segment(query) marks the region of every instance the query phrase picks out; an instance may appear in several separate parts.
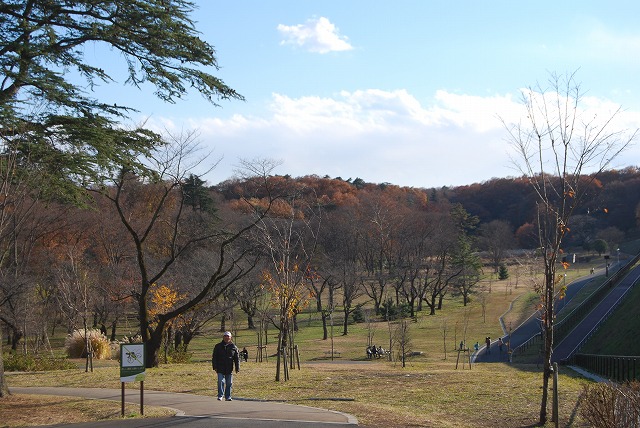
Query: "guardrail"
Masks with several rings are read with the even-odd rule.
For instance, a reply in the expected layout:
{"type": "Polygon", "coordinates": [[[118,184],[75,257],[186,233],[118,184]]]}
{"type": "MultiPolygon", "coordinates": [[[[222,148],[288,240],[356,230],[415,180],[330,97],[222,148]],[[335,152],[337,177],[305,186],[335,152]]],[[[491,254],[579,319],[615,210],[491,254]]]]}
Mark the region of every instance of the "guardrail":
{"type": "MultiPolygon", "coordinates": [[[[640,260],[640,252],[614,273],[597,289],[583,301],[580,305],[575,308],[559,322],[554,325],[554,342],[558,343],[564,339],[579,323],[587,314],[593,310],[606,294],[610,292],[616,282],[623,278],[640,260]]],[[[512,358],[536,345],[540,344],[542,337],[542,333],[538,333],[519,346],[513,349],[512,354],[512,358]]]]}
{"type": "Polygon", "coordinates": [[[589,296],[585,300],[582,304],[575,308],[559,322],[554,327],[554,340],[557,344],[562,341],[578,324],[609,292],[618,281],[628,274],[631,269],[640,261],[640,252],[614,273],[596,290],[589,296]]]}
{"type": "Polygon", "coordinates": [[[542,340],[542,333],[538,333],[523,343],[512,350],[511,355],[512,360],[520,354],[526,352],[533,347],[540,347],[542,340]]]}
{"type": "Polygon", "coordinates": [[[640,380],[640,357],[636,356],[619,356],[603,355],[581,354],[575,354],[571,359],[571,364],[579,366],[590,372],[612,381],[619,382],[633,381],[640,380]]]}

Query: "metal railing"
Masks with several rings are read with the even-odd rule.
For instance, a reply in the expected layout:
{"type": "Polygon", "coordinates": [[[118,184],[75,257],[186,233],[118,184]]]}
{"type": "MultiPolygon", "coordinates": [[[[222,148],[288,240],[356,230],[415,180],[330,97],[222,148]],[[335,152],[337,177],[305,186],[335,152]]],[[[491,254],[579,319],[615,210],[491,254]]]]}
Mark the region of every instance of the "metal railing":
{"type": "Polygon", "coordinates": [[[595,308],[610,291],[614,288],[615,284],[628,274],[631,269],[640,261],[640,253],[639,253],[614,273],[596,290],[583,301],[580,305],[575,308],[559,322],[554,327],[554,341],[557,343],[561,342],[586,316],[590,312],[595,308]]]}
{"type": "MultiPolygon", "coordinates": [[[[554,325],[554,343],[560,343],[602,300],[613,288],[615,284],[625,276],[640,260],[640,252],[614,273],[599,287],[584,300],[580,305],[575,308],[559,322],[554,325]]],[[[542,333],[538,333],[519,346],[513,349],[512,353],[512,357],[525,352],[532,347],[541,344],[542,333]]]]}
{"type": "Polygon", "coordinates": [[[511,359],[526,353],[533,347],[540,348],[542,343],[542,333],[538,333],[523,343],[512,350],[511,355],[511,359]]]}
{"type": "Polygon", "coordinates": [[[640,380],[640,357],[636,356],[619,356],[603,355],[581,354],[575,354],[571,359],[571,364],[576,365],[590,372],[612,381],[617,382],[635,381],[640,380]]]}

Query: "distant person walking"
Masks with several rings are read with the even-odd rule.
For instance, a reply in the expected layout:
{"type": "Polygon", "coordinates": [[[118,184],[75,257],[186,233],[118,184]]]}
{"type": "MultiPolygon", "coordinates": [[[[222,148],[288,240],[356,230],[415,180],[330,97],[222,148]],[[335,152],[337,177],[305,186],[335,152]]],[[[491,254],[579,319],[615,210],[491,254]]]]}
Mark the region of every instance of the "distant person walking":
{"type": "Polygon", "coordinates": [[[487,336],[485,340],[486,346],[486,353],[488,354],[492,353],[490,351],[491,341],[489,336],[487,336]]]}
{"type": "Polygon", "coordinates": [[[502,354],[503,346],[504,343],[503,342],[502,338],[499,338],[498,341],[498,346],[500,354],[502,354]]]}
{"type": "Polygon", "coordinates": [[[212,368],[217,374],[218,401],[222,401],[223,397],[227,401],[232,401],[232,395],[233,371],[235,367],[235,373],[239,373],[239,350],[232,341],[232,333],[228,331],[224,333],[222,341],[216,344],[213,349],[212,356],[212,368]]]}

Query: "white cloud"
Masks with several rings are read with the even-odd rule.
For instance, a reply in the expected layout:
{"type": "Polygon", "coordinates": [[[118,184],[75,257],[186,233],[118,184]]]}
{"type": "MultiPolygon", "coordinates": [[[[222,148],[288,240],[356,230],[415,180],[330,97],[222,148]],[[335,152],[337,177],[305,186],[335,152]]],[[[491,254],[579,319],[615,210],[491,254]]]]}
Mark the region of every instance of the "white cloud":
{"type": "MultiPolygon", "coordinates": [[[[296,176],[313,175],[348,178],[360,177],[368,182],[383,182],[418,187],[433,187],[469,184],[494,178],[518,175],[509,157],[510,146],[506,141],[507,134],[497,117],[510,121],[522,118],[522,106],[508,94],[485,97],[455,94],[442,90],[435,93],[433,98],[423,103],[405,90],[386,91],[371,89],[351,92],[344,91],[332,97],[307,97],[293,98],[280,94],[273,94],[268,114],[262,117],[236,115],[228,119],[213,118],[193,121],[191,126],[200,130],[202,142],[214,150],[216,159],[222,155],[224,159],[208,181],[214,183],[229,179],[239,159],[269,158],[283,162],[275,173],[296,176]]],[[[592,107],[612,107],[607,101],[588,99],[592,107]]],[[[630,122],[640,123],[637,113],[628,112],[625,117],[630,122]]],[[[636,151],[636,161],[625,165],[637,164],[640,160],[636,151]]]]}
{"type": "Polygon", "coordinates": [[[323,54],[334,51],[344,51],[353,49],[346,36],[341,36],[338,29],[326,17],[322,17],[307,20],[306,23],[290,26],[279,24],[277,28],[284,38],[281,42],[282,45],[294,45],[306,49],[311,52],[323,54]]]}

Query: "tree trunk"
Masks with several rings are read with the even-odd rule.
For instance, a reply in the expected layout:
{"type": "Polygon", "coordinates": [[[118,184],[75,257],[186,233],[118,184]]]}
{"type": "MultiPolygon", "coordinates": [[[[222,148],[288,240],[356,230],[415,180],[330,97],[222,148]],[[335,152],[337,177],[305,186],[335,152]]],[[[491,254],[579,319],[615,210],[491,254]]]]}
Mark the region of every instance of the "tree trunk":
{"type": "Polygon", "coordinates": [[[20,340],[23,336],[23,332],[16,328],[12,327],[11,342],[11,350],[13,351],[17,351],[17,347],[20,340]]]}
{"type": "Polygon", "coordinates": [[[327,316],[327,315],[325,311],[322,311],[321,314],[322,323],[323,331],[323,340],[327,340],[328,338],[327,316]]]}
{"type": "Polygon", "coordinates": [[[4,398],[9,395],[8,386],[6,383],[4,369],[2,342],[2,328],[0,328],[0,398],[4,398]]]}
{"type": "Polygon", "coordinates": [[[543,380],[542,394],[540,410],[540,417],[539,421],[542,426],[547,422],[547,409],[549,382],[552,370],[552,365],[551,360],[553,348],[554,338],[553,326],[554,322],[553,318],[554,314],[555,276],[555,270],[553,267],[555,260],[551,260],[549,264],[548,271],[545,277],[546,283],[544,309],[545,311],[543,323],[544,327],[544,342],[545,346],[544,353],[543,380]]]}
{"type": "Polygon", "coordinates": [[[117,319],[118,318],[114,319],[111,325],[111,335],[110,339],[113,343],[116,339],[116,333],[117,319]]]}
{"type": "Polygon", "coordinates": [[[166,320],[162,319],[162,318],[158,320],[158,324],[155,328],[151,328],[148,317],[148,313],[145,300],[143,296],[138,297],[138,309],[142,341],[145,345],[146,355],[145,367],[148,368],[159,367],[159,352],[161,348],[162,341],[166,320]]]}
{"type": "Polygon", "coordinates": [[[348,335],[348,318],[351,311],[350,308],[345,306],[344,311],[343,330],[343,334],[344,336],[348,335]]]}
{"type": "Polygon", "coordinates": [[[189,345],[195,336],[192,332],[188,331],[190,332],[184,332],[182,335],[182,350],[187,351],[189,345]]]}
{"type": "MultiPolygon", "coordinates": [[[[287,363],[286,358],[283,358],[283,351],[287,345],[286,336],[286,332],[288,329],[287,324],[281,321],[280,326],[278,338],[277,357],[277,362],[276,375],[275,379],[278,383],[281,379],[281,364],[285,367],[287,363]]],[[[285,378],[286,381],[286,375],[285,378]]]]}
{"type": "MultiPolygon", "coordinates": [[[[176,330],[174,340],[175,350],[179,350],[179,349],[183,342],[183,334],[181,330],[176,330]]],[[[187,345],[185,340],[185,351],[187,345]]]]}
{"type": "Polygon", "coordinates": [[[149,368],[159,367],[159,353],[161,349],[162,339],[162,333],[163,329],[159,327],[153,331],[149,338],[145,343],[146,356],[145,367],[149,368]]]}
{"type": "Polygon", "coordinates": [[[226,331],[226,314],[222,314],[220,322],[220,330],[218,331],[222,332],[226,331]]]}
{"type": "Polygon", "coordinates": [[[247,318],[248,328],[249,330],[253,330],[256,328],[255,325],[254,321],[253,314],[247,314],[247,318]]]}

